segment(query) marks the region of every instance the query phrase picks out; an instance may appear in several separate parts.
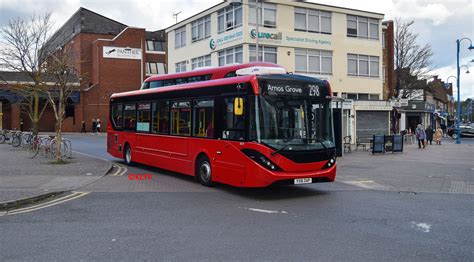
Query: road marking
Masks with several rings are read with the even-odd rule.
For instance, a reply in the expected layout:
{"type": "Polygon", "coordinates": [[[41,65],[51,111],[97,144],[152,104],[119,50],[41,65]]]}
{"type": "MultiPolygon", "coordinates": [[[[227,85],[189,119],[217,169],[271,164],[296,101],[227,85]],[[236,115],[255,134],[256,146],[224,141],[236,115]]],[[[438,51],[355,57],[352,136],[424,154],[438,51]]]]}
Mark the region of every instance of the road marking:
{"type": "Polygon", "coordinates": [[[416,230],[426,233],[429,233],[431,228],[431,225],[426,223],[419,223],[412,221],[410,226],[416,230]]]}
{"type": "Polygon", "coordinates": [[[128,169],[125,167],[121,165],[113,163],[115,164],[112,165],[118,169],[112,174],[108,176],[123,176],[126,172],[127,174],[128,169]]]}
{"type": "Polygon", "coordinates": [[[9,215],[13,215],[23,213],[30,212],[52,206],[70,201],[86,195],[90,193],[88,192],[72,192],[72,193],[63,197],[46,202],[31,206],[10,211],[5,212],[1,214],[0,215],[0,216],[9,215]]]}
{"type": "Polygon", "coordinates": [[[337,180],[340,182],[351,185],[367,189],[380,190],[388,190],[392,189],[391,187],[382,185],[377,183],[372,180],[353,180],[353,181],[337,180]]]}
{"type": "Polygon", "coordinates": [[[275,214],[279,213],[284,214],[288,214],[288,212],[284,211],[279,211],[269,210],[254,208],[246,208],[244,209],[249,209],[247,210],[258,212],[271,214],[275,214]]]}
{"type": "Polygon", "coordinates": [[[72,152],[87,156],[102,160],[109,162],[112,160],[108,159],[107,159],[93,155],[77,151],[73,150],[72,151],[72,152]]]}

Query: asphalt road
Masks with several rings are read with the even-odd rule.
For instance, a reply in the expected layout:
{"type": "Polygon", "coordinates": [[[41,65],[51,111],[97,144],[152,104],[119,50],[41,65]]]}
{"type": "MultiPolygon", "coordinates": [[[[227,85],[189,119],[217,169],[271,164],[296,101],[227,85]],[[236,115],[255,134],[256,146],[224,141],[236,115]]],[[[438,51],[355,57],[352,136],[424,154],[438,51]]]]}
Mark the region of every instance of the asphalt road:
{"type": "MultiPolygon", "coordinates": [[[[282,261],[472,261],[474,257],[474,221],[473,194],[419,193],[368,190],[338,182],[303,186],[276,187],[263,189],[239,189],[221,185],[210,188],[199,186],[192,178],[154,168],[139,166],[131,168],[122,176],[108,176],[82,190],[91,193],[86,196],[58,205],[28,213],[0,217],[0,261],[16,260],[39,261],[64,260],[150,261],[161,260],[206,260],[225,261],[232,260],[253,261],[257,260],[282,261]],[[152,180],[130,181],[127,174],[152,174],[152,180]]],[[[106,158],[104,137],[83,136],[72,137],[75,150],[106,158]]]]}

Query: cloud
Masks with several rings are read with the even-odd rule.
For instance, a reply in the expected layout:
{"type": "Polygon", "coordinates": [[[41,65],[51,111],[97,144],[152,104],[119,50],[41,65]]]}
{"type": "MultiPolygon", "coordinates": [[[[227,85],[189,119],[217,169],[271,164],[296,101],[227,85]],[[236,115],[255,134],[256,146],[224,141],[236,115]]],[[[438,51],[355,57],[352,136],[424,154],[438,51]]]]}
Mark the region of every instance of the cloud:
{"type": "MultiPolygon", "coordinates": [[[[470,73],[468,75],[466,72],[466,67],[463,66],[460,72],[460,80],[461,78],[460,88],[461,100],[465,100],[465,99],[474,97],[474,63],[468,63],[473,58],[465,58],[461,60],[461,65],[468,65],[470,73]]],[[[456,76],[457,72],[456,65],[451,65],[449,66],[442,67],[433,70],[433,74],[438,75],[441,80],[446,81],[449,76],[456,76]]],[[[450,78],[448,83],[453,83],[455,97],[457,97],[457,87],[455,78],[450,78]]]]}
{"type": "Polygon", "coordinates": [[[431,2],[433,3],[422,3],[422,1],[409,1],[404,0],[400,1],[394,1],[393,9],[389,11],[389,16],[399,17],[403,19],[416,19],[414,20],[422,19],[429,20],[435,25],[440,25],[445,23],[454,13],[448,7],[441,3],[431,2]]]}

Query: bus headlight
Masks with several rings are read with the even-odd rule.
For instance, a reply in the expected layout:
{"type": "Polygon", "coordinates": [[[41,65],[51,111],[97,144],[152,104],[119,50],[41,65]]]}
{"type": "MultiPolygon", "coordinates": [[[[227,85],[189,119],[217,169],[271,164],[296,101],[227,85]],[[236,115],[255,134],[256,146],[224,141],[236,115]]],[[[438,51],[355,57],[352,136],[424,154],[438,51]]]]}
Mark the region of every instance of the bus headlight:
{"type": "Polygon", "coordinates": [[[330,158],[324,166],[323,169],[332,167],[333,166],[336,164],[336,157],[334,156],[330,158]]]}
{"type": "Polygon", "coordinates": [[[278,167],[278,166],[265,156],[259,152],[251,149],[243,149],[242,152],[254,161],[256,162],[267,169],[271,170],[272,171],[281,171],[282,169],[278,167]]]}

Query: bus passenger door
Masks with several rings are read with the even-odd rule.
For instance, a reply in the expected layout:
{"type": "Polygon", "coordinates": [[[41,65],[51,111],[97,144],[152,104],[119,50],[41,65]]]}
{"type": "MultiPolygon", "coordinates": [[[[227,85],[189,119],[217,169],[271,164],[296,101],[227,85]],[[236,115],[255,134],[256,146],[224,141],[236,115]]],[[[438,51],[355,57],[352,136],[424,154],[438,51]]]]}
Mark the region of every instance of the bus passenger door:
{"type": "Polygon", "coordinates": [[[243,153],[242,154],[237,146],[232,143],[240,143],[238,142],[222,141],[216,146],[215,159],[215,170],[216,180],[225,182],[236,186],[240,186],[245,183],[245,167],[244,162],[240,158],[242,157],[243,153]]]}
{"type": "MultiPolygon", "coordinates": [[[[235,97],[230,96],[228,97],[221,97],[219,100],[217,112],[216,116],[217,118],[218,132],[217,137],[220,141],[217,143],[215,155],[217,179],[236,186],[239,186],[245,183],[245,167],[243,158],[244,156],[242,152],[240,152],[240,143],[243,143],[245,138],[245,116],[246,112],[241,112],[239,115],[234,113],[235,108],[234,107],[235,97]]],[[[245,104],[245,100],[241,101],[241,103],[245,104]]]]}

